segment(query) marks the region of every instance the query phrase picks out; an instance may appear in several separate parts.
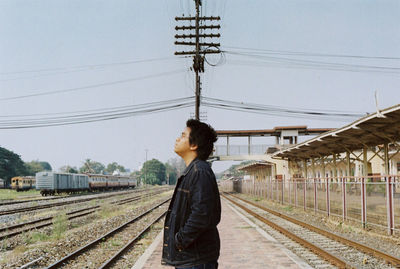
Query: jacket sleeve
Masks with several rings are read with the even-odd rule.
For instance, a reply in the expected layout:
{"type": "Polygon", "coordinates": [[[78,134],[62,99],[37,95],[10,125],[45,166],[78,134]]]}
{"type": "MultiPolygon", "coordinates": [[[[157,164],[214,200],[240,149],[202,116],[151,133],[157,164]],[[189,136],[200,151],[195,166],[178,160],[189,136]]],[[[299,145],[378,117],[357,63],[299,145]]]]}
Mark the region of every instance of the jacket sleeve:
{"type": "Polygon", "coordinates": [[[187,220],[184,225],[175,236],[175,244],[178,249],[185,249],[198,238],[200,234],[212,224],[213,215],[217,214],[214,211],[216,200],[213,183],[213,178],[208,171],[199,170],[194,173],[193,183],[190,188],[191,202],[190,206],[191,210],[187,220]]]}

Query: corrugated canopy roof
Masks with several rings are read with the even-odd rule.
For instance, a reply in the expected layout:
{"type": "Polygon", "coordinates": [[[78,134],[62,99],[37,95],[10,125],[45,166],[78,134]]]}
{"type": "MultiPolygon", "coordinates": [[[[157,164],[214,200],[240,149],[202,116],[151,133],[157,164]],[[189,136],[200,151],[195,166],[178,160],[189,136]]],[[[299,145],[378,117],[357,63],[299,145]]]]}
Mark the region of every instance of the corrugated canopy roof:
{"type": "Polygon", "coordinates": [[[238,137],[243,136],[280,136],[281,132],[285,130],[296,130],[300,133],[298,134],[301,135],[318,134],[329,131],[335,129],[329,128],[314,128],[308,129],[307,126],[281,126],[277,127],[274,127],[274,129],[252,130],[218,130],[216,131],[218,136],[234,136],[238,137]]]}
{"type": "Polygon", "coordinates": [[[244,170],[242,171],[250,170],[256,168],[268,166],[272,166],[275,164],[265,161],[261,161],[263,162],[257,162],[245,165],[236,169],[240,170],[244,170]]]}
{"type": "Polygon", "coordinates": [[[324,156],[330,155],[334,153],[341,153],[350,150],[352,151],[361,149],[365,146],[374,146],[400,140],[400,104],[399,104],[370,115],[368,115],[341,128],[330,131],[294,146],[278,152],[274,153],[272,157],[300,159],[324,156]]]}

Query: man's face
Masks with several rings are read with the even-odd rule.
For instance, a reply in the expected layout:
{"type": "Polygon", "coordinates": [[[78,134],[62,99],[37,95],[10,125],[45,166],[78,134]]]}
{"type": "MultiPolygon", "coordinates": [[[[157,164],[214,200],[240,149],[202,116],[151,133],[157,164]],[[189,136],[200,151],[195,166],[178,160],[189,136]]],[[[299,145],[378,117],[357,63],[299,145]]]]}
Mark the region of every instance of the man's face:
{"type": "Polygon", "coordinates": [[[175,143],[174,150],[179,156],[183,156],[187,153],[191,151],[191,147],[189,142],[189,138],[191,129],[188,127],[186,127],[181,134],[181,136],[177,138],[175,143]]]}

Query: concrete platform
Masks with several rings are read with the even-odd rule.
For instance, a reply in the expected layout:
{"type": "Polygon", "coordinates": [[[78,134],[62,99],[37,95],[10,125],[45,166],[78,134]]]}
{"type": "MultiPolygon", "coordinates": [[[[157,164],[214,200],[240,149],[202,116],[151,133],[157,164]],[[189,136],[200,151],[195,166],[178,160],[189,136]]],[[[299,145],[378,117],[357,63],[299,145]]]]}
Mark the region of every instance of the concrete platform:
{"type": "MultiPolygon", "coordinates": [[[[283,268],[311,268],[311,267],[253,223],[246,217],[237,210],[233,208],[229,202],[222,198],[222,215],[220,224],[218,225],[221,241],[221,254],[219,260],[219,269],[239,269],[243,268],[250,269],[283,268]]],[[[140,258],[132,269],[170,269],[174,267],[161,265],[162,231],[153,243],[140,258]]]]}

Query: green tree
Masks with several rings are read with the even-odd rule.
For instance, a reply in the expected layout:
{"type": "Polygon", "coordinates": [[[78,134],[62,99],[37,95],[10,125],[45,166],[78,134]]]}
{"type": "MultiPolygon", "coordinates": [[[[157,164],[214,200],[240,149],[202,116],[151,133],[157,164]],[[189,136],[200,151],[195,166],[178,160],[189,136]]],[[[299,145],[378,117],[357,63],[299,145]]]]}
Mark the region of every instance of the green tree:
{"type": "Polygon", "coordinates": [[[141,170],[141,178],[144,183],[153,185],[157,184],[160,185],[165,181],[166,169],[165,165],[157,159],[153,159],[146,162],[145,162],[141,170]]]}
{"type": "Polygon", "coordinates": [[[17,176],[23,176],[27,175],[27,171],[26,167],[18,154],[15,154],[15,153],[4,148],[0,147],[0,178],[4,178],[9,186],[10,182],[10,181],[12,177],[17,176]]]}
{"type": "Polygon", "coordinates": [[[105,168],[105,167],[102,163],[90,160],[91,159],[86,159],[83,165],[79,170],[80,173],[86,173],[101,174],[104,172],[105,168]]]}
{"type": "Polygon", "coordinates": [[[67,173],[75,173],[75,174],[79,173],[78,169],[76,167],[68,166],[70,165],[66,165],[61,167],[58,169],[62,172],[67,173]]]}
{"type": "Polygon", "coordinates": [[[44,171],[51,171],[52,169],[51,165],[47,162],[40,161],[36,160],[37,161],[26,162],[25,164],[27,171],[28,175],[34,176],[37,172],[44,171]]]}
{"type": "Polygon", "coordinates": [[[125,172],[127,170],[124,167],[124,166],[117,164],[119,163],[113,162],[109,164],[108,164],[106,169],[104,170],[108,173],[111,174],[115,171],[117,170],[121,172],[125,172]]]}
{"type": "Polygon", "coordinates": [[[166,176],[168,180],[168,184],[170,185],[174,185],[176,184],[178,172],[176,167],[172,166],[171,164],[167,162],[165,165],[166,169],[166,176]]]}

